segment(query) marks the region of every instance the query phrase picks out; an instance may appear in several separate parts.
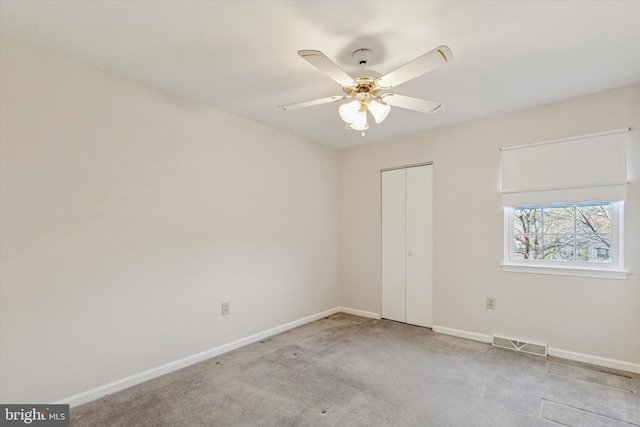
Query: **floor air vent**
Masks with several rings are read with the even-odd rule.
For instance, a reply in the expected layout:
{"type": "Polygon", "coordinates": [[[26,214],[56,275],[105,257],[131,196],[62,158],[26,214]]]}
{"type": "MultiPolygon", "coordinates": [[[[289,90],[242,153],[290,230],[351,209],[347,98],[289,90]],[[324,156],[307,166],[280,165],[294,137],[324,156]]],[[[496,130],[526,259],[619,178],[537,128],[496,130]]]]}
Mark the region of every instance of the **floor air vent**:
{"type": "Polygon", "coordinates": [[[508,338],[493,336],[493,340],[492,344],[495,346],[512,350],[543,356],[547,356],[547,346],[545,345],[529,343],[521,341],[513,340],[508,338]]]}

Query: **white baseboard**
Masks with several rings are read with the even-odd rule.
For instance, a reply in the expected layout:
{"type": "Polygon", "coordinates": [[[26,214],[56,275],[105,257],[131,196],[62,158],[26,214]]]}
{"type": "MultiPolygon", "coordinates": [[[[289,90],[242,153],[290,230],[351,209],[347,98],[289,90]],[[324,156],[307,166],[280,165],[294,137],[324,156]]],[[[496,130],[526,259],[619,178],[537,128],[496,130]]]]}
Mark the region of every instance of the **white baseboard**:
{"type": "MultiPolygon", "coordinates": [[[[554,348],[548,347],[547,349],[548,355],[561,358],[590,364],[613,369],[636,373],[640,374],[640,364],[612,359],[554,348]]],[[[492,343],[492,336],[488,335],[438,326],[434,325],[432,329],[435,332],[458,337],[469,339],[486,343],[492,343]]]]}
{"type": "Polygon", "coordinates": [[[547,353],[551,356],[587,363],[595,365],[613,369],[640,374],[640,364],[601,357],[568,351],[549,347],[547,353]]]}
{"type": "Polygon", "coordinates": [[[443,327],[441,326],[433,325],[431,329],[435,332],[453,336],[472,340],[487,343],[492,343],[492,336],[461,330],[443,327]]]}
{"type": "Polygon", "coordinates": [[[362,317],[377,319],[381,319],[381,314],[379,313],[370,312],[351,308],[345,307],[339,307],[339,311],[342,312],[362,317]]]}
{"type": "Polygon", "coordinates": [[[322,318],[345,310],[340,307],[336,307],[331,309],[249,336],[236,341],[213,348],[148,370],[104,385],[60,400],[52,403],[55,404],[68,404],[73,407],[119,391],[141,383],[160,376],[211,358],[286,331],[322,318]]]}

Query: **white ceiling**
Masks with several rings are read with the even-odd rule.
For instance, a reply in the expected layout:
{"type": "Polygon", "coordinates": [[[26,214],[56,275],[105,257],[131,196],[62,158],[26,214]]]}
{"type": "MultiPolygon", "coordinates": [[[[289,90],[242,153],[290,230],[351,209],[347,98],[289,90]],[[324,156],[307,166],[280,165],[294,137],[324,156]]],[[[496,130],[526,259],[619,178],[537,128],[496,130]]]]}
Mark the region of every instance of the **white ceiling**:
{"type": "Polygon", "coordinates": [[[640,81],[640,1],[307,1],[83,0],[0,0],[0,29],[2,34],[61,53],[163,89],[331,147],[341,149],[591,93],[640,81]],[[365,47],[375,52],[369,68],[384,74],[442,44],[449,46],[455,55],[452,63],[394,88],[392,92],[443,102],[446,107],[436,114],[428,115],[394,107],[386,121],[379,125],[372,124],[365,137],[352,130],[346,130],[337,113],[337,102],[286,112],[276,106],[342,94],[339,85],[295,54],[302,49],[320,50],[348,72],[358,69],[350,57],[354,50],[365,47]]]}

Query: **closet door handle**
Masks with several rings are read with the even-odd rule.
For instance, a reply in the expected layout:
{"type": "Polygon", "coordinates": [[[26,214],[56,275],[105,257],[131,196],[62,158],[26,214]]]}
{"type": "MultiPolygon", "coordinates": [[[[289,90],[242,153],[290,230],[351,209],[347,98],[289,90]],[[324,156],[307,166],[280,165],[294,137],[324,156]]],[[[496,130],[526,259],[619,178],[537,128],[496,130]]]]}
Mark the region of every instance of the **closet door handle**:
{"type": "Polygon", "coordinates": [[[408,252],[408,255],[411,256],[413,255],[413,252],[408,252]]]}

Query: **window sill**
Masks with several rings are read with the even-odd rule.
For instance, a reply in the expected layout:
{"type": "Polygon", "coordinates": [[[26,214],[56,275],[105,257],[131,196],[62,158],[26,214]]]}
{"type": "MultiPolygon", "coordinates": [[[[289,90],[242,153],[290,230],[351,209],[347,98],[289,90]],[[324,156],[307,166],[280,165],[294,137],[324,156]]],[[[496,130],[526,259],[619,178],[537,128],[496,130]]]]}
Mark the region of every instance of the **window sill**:
{"type": "Polygon", "coordinates": [[[553,275],[599,278],[626,280],[630,272],[618,269],[604,269],[576,267],[541,265],[504,264],[502,264],[502,270],[506,272],[510,272],[553,275]]]}

